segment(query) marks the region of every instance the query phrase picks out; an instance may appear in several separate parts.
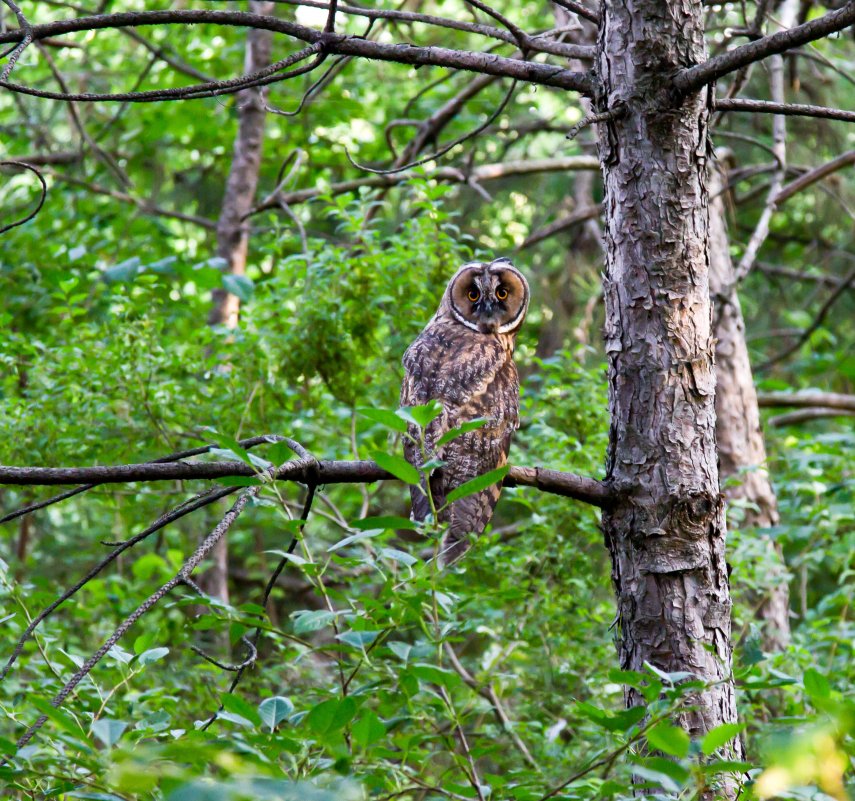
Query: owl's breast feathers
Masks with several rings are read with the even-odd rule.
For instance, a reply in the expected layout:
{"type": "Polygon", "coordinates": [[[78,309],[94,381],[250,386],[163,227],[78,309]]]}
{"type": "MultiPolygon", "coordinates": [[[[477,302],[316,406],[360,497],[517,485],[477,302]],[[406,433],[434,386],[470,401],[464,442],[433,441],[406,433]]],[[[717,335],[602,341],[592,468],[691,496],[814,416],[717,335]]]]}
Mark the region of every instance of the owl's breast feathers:
{"type": "MultiPolygon", "coordinates": [[[[458,325],[435,319],[409,347],[404,357],[405,376],[401,393],[401,406],[416,406],[437,399],[443,406],[443,413],[430,423],[425,433],[426,451],[447,463],[431,475],[431,492],[437,509],[444,505],[447,493],[469,480],[506,464],[512,433],[519,425],[519,379],[512,356],[514,339],[511,335],[478,334],[458,325]],[[487,425],[462,435],[437,449],[436,442],[447,432],[477,418],[487,418],[487,425]]],[[[501,490],[500,484],[458,501],[440,515],[440,519],[450,524],[447,540],[449,549],[458,548],[459,552],[443,560],[449,562],[466,551],[469,533],[481,533],[489,521],[501,490]]],[[[430,513],[429,504],[423,493],[413,487],[412,494],[414,519],[422,520],[430,513]]],[[[417,466],[424,463],[420,449],[408,439],[403,447],[408,461],[417,466]]],[[[409,434],[418,439],[418,429],[412,426],[409,434]]]]}

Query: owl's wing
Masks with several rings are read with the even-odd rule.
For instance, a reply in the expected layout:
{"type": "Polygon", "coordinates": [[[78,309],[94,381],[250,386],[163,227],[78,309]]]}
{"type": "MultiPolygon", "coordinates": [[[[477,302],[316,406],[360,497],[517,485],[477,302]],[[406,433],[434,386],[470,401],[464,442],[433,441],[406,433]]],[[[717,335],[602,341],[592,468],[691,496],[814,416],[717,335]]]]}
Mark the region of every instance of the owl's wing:
{"type": "MultiPolygon", "coordinates": [[[[444,458],[447,462],[443,478],[447,492],[471,479],[507,464],[510,445],[514,431],[519,427],[519,385],[515,367],[510,361],[506,368],[499,372],[484,399],[485,407],[481,414],[471,414],[471,417],[483,416],[492,420],[487,426],[468,433],[449,443],[445,449],[444,458]]],[[[502,490],[501,483],[497,483],[478,492],[455,501],[451,506],[447,518],[449,526],[441,544],[441,560],[444,566],[457,561],[469,548],[471,535],[478,535],[485,530],[491,519],[502,490]]]]}
{"type": "MultiPolygon", "coordinates": [[[[450,348],[447,340],[426,329],[407,350],[403,359],[405,373],[401,389],[400,406],[420,406],[437,397],[440,383],[437,378],[447,363],[450,348]]],[[[435,443],[451,428],[449,411],[445,408],[442,414],[430,423],[425,432],[426,448],[429,454],[435,454],[435,443]]],[[[420,449],[413,440],[419,441],[419,428],[412,424],[408,426],[409,437],[404,437],[404,455],[408,462],[418,468],[424,463],[420,449]]],[[[422,521],[431,513],[430,503],[423,487],[410,486],[413,520],[422,521]]],[[[445,503],[441,471],[435,471],[431,476],[431,493],[437,509],[445,503]]]]}

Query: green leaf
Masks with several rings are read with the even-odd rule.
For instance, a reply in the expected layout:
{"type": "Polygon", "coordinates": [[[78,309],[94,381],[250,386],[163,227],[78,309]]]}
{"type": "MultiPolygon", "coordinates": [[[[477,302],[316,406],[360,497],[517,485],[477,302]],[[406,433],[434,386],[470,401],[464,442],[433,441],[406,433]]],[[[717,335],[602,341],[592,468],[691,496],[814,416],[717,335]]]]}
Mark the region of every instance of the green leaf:
{"type": "Polygon", "coordinates": [[[374,642],[382,632],[380,631],[350,631],[338,634],[335,638],[348,645],[359,648],[364,648],[374,642]]]}
{"type": "Polygon", "coordinates": [[[831,694],[831,686],[827,678],[814,668],[809,668],[804,673],[803,680],[805,691],[814,701],[828,699],[831,694]]]}
{"type": "Polygon", "coordinates": [[[352,535],[350,535],[340,540],[328,548],[326,552],[335,552],[347,546],[365,539],[369,539],[373,537],[378,536],[382,533],[382,530],[376,529],[374,530],[362,531],[352,535]]]}
{"type": "Polygon", "coordinates": [[[224,693],[221,699],[221,703],[226,711],[244,718],[249,721],[257,727],[261,727],[262,719],[257,709],[242,697],[231,693],[224,693]]]}
{"type": "Polygon", "coordinates": [[[403,419],[391,411],[379,409],[367,408],[358,408],[357,413],[364,417],[400,433],[407,433],[407,424],[403,419]]]}
{"type": "Polygon", "coordinates": [[[378,741],[384,737],[386,733],[386,728],[376,714],[372,711],[368,710],[362,714],[352,728],[353,739],[357,745],[364,748],[378,741]]]}
{"type": "Polygon", "coordinates": [[[436,443],[437,448],[451,441],[464,434],[482,427],[490,421],[485,418],[478,418],[464,423],[458,427],[450,430],[443,435],[436,443]]]}
{"type": "MultiPolygon", "coordinates": [[[[139,257],[132,257],[104,271],[103,276],[108,283],[131,283],[140,271],[140,267],[141,261],[139,257]]],[[[60,286],[64,285],[61,282],[60,286]]]]}
{"type": "Polygon", "coordinates": [[[126,722],[112,719],[101,718],[93,723],[91,729],[94,736],[98,739],[108,748],[112,747],[120,738],[128,725],[126,722]]]}
{"type": "Polygon", "coordinates": [[[258,713],[264,725],[266,725],[271,733],[276,727],[280,723],[294,710],[294,706],[288,697],[276,696],[263,700],[258,706],[258,713]]]}
{"type": "Polygon", "coordinates": [[[449,493],[446,499],[448,505],[459,499],[475,494],[495,484],[500,483],[507,474],[510,468],[507,464],[505,466],[491,471],[466,482],[449,493]]]}
{"type": "Polygon", "coordinates": [[[222,285],[227,291],[236,296],[243,302],[248,302],[253,294],[254,286],[254,282],[247,276],[228,273],[222,276],[222,285]]]}
{"type": "Polygon", "coordinates": [[[350,696],[342,699],[330,699],[317,705],[310,710],[304,719],[306,724],[315,734],[324,735],[337,731],[345,727],[355,716],[357,709],[356,703],[350,696]]]}
{"type": "Polygon", "coordinates": [[[138,656],[138,663],[142,666],[146,666],[160,660],[169,653],[169,648],[165,647],[159,647],[144,651],[143,653],[138,656]]]}
{"type": "Polygon", "coordinates": [[[324,628],[330,624],[336,617],[336,613],[325,610],[302,610],[291,614],[291,617],[295,619],[293,627],[294,634],[299,635],[316,631],[324,628]]]}
{"type": "Polygon", "coordinates": [[[729,723],[725,723],[714,728],[705,735],[701,741],[701,749],[704,755],[709,756],[713,754],[716,750],[724,745],[734,738],[745,728],[744,724],[729,723]]]}
{"type": "Polygon", "coordinates": [[[40,713],[44,715],[64,731],[70,734],[79,740],[87,740],[86,733],[76,719],[70,714],[64,710],[55,707],[45,699],[37,697],[31,697],[30,702],[40,713]]]}
{"type": "Polygon", "coordinates": [[[418,529],[417,523],[412,520],[398,516],[379,516],[363,518],[358,520],[352,521],[350,525],[354,528],[361,530],[410,530],[414,531],[418,529]]]}
{"type": "Polygon", "coordinates": [[[412,485],[416,485],[420,483],[420,478],[418,470],[401,457],[378,451],[372,453],[372,457],[381,469],[385,470],[400,480],[412,485]]]}
{"type": "Polygon", "coordinates": [[[422,429],[426,429],[430,423],[442,413],[443,407],[438,401],[432,400],[427,404],[419,406],[407,407],[401,407],[394,413],[404,420],[414,424],[422,429]]]}
{"type": "Polygon", "coordinates": [[[669,755],[681,758],[685,757],[688,753],[690,745],[690,739],[684,730],[663,722],[650,729],[646,735],[648,742],[652,748],[659,750],[669,755]]]}
{"type": "Polygon", "coordinates": [[[460,678],[458,674],[446,669],[427,664],[415,664],[410,667],[411,673],[421,680],[426,682],[443,686],[450,689],[460,684],[460,678]]]}
{"type": "Polygon", "coordinates": [[[397,549],[387,548],[380,549],[381,556],[392,561],[401,563],[408,567],[418,563],[420,560],[412,555],[397,549]]]}

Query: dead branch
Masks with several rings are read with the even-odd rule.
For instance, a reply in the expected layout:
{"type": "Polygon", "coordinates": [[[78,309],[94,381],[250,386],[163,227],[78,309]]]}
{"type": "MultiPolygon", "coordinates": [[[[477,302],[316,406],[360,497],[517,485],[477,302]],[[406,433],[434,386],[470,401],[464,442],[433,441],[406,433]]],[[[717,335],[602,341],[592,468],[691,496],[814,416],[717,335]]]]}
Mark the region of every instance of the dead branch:
{"type": "MultiPolygon", "coordinates": [[[[110,636],[95,653],[90,656],[86,661],[63,686],[51,701],[52,707],[59,708],[78,685],[132,626],[175,587],[187,582],[192,573],[229,529],[251,499],[258,494],[260,487],[251,487],[242,491],[235,503],[197,549],[184,563],[174,577],[167,581],[121,622],[110,636]]],[[[43,714],[31,725],[17,741],[17,749],[24,747],[44,724],[48,720],[48,716],[43,714]]],[[[0,766],[7,764],[9,757],[4,757],[0,762],[0,766]]]]}
{"type": "Polygon", "coordinates": [[[842,169],[855,163],[855,150],[850,150],[843,153],[834,159],[805,173],[782,188],[774,199],[775,205],[780,205],[797,193],[838,170],[842,169]]]}
{"type": "MultiPolygon", "coordinates": [[[[480,23],[473,23],[409,11],[368,8],[341,5],[337,8],[341,13],[373,19],[384,19],[398,22],[419,23],[476,34],[513,44],[518,44],[518,40],[508,31],[480,23]]],[[[589,59],[594,58],[594,48],[558,42],[545,41],[540,38],[551,32],[548,31],[536,37],[525,35],[526,46],[530,49],[570,58],[589,59]]],[[[320,0],[272,0],[277,3],[317,8],[325,10],[329,8],[329,4],[320,0]]]]}
{"type": "MultiPolygon", "coordinates": [[[[375,169],[356,163],[350,155],[349,151],[344,151],[351,165],[362,171],[378,175],[392,175],[407,171],[439,158],[447,153],[455,147],[467,141],[476,137],[494,122],[502,113],[510,101],[517,87],[518,82],[514,81],[505,94],[501,102],[485,121],[472,130],[453,140],[436,151],[412,162],[386,169],[375,169]]],[[[466,183],[473,183],[470,175],[466,183]]]]}
{"type": "Polygon", "coordinates": [[[2,0],[15,15],[23,35],[19,43],[9,51],[0,57],[8,57],[7,63],[0,72],[0,82],[5,81],[9,76],[20,56],[33,40],[33,27],[13,0],[2,0]]]}
{"type": "Polygon", "coordinates": [[[576,225],[598,217],[604,208],[600,205],[579,209],[535,231],[519,246],[518,251],[532,246],[548,238],[568,230],[576,225]]]}
{"type": "Polygon", "coordinates": [[[835,417],[850,417],[855,416],[855,410],[849,410],[817,407],[819,408],[807,408],[784,414],[772,417],[768,420],[768,424],[772,427],[783,427],[813,420],[835,417]]]}
{"type": "Polygon", "coordinates": [[[833,287],[840,286],[842,279],[836,276],[825,274],[816,274],[762,262],[758,262],[757,267],[762,273],[774,276],[778,276],[786,278],[822,284],[833,287]]]}
{"type": "MultiPolygon", "coordinates": [[[[209,24],[266,29],[318,46],[327,54],[360,56],[365,58],[411,65],[444,67],[494,75],[537,84],[578,91],[587,94],[592,92],[591,80],[587,75],[555,66],[485,53],[456,50],[439,47],[422,47],[401,43],[393,44],[381,43],[342,34],[334,34],[306,27],[280,18],[235,11],[175,10],[140,12],[126,12],[58,21],[32,26],[32,38],[36,40],[84,31],[171,24],[209,24]]],[[[177,90],[159,90],[154,93],[94,94],[85,93],[68,97],[55,93],[45,93],[20,85],[0,81],[0,86],[18,92],[57,99],[150,102],[154,99],[183,99],[190,97],[233,93],[248,86],[250,80],[257,80],[258,76],[244,77],[214,85],[202,84],[177,90]]],[[[0,43],[19,42],[25,38],[25,31],[19,29],[0,33],[0,43]]],[[[270,83],[280,78],[268,76],[270,83]]]]}
{"type": "Polygon", "coordinates": [[[840,9],[830,12],[819,18],[743,45],[709,59],[704,63],[684,69],[677,73],[673,80],[673,88],[680,95],[685,95],[715,81],[719,78],[742,67],[766,58],[809,43],[846,28],[855,23],[855,0],[850,0],[840,9]]]}
{"type": "Polygon", "coordinates": [[[801,334],[793,344],[771,357],[757,368],[758,371],[763,371],[787,358],[798,350],[822,324],[829,311],[836,302],[855,281],[855,267],[842,279],[840,284],[828,298],[817,313],[812,322],[801,334]]]}
{"type": "Polygon", "coordinates": [[[807,104],[779,103],[750,99],[715,99],[714,108],[718,111],[726,112],[731,111],[757,113],[767,113],[794,116],[801,116],[855,122],[855,111],[849,111],[826,107],[807,104]]]}
{"type": "MultiPolygon", "coordinates": [[[[89,484],[93,485],[171,480],[220,479],[230,477],[257,477],[259,472],[243,462],[229,461],[203,462],[150,463],[72,468],[18,467],[0,466],[0,484],[27,486],[53,486],[67,484],[89,484]]],[[[513,466],[505,480],[505,486],[524,486],[535,487],[543,491],[582,501],[598,507],[604,507],[610,502],[611,492],[604,483],[595,479],[546,468],[513,466]]],[[[272,472],[272,476],[277,480],[311,483],[314,479],[320,485],[346,483],[370,483],[397,479],[368,460],[338,461],[329,460],[315,463],[289,462],[272,472]]]]}
{"type": "Polygon", "coordinates": [[[829,409],[855,411],[855,395],[815,391],[811,390],[794,393],[777,392],[773,393],[758,393],[758,402],[761,407],[768,408],[790,407],[795,408],[814,408],[821,407],[829,409]]]}
{"type": "MultiPolygon", "coordinates": [[[[762,246],[768,237],[772,218],[777,208],[777,197],[784,183],[787,173],[787,136],[785,115],[775,115],[773,119],[773,144],[772,148],[778,167],[772,178],[763,210],[746,246],[744,253],[733,273],[732,285],[741,282],[750,271],[762,246]]],[[[769,57],[768,69],[771,100],[781,105],[785,103],[784,60],[779,53],[769,57]]],[[[783,24],[787,27],[796,21],[795,14],[797,9],[792,3],[788,3],[782,8],[786,18],[783,24]]],[[[761,19],[766,10],[764,5],[757,11],[757,19],[761,19]]],[[[755,30],[759,31],[759,22],[755,19],[755,30]]]]}
{"type": "Polygon", "coordinates": [[[424,171],[415,170],[389,175],[379,175],[335,183],[325,189],[316,187],[288,192],[266,198],[251,214],[277,207],[280,199],[291,206],[300,204],[325,195],[335,196],[355,191],[363,187],[376,188],[392,187],[416,178],[421,178],[465,184],[473,181],[477,183],[517,176],[549,172],[566,172],[580,170],[599,170],[599,160],[593,156],[570,156],[557,158],[514,161],[483,165],[472,168],[468,173],[456,167],[445,167],[424,171]]]}
{"type": "Polygon", "coordinates": [[[31,164],[15,161],[0,161],[0,166],[8,166],[19,167],[35,174],[40,183],[40,197],[35,208],[26,216],[0,228],[0,235],[14,228],[26,223],[33,219],[40,211],[45,201],[47,194],[47,185],[40,171],[31,164]]]}
{"type": "Polygon", "coordinates": [[[588,8],[576,0],[553,0],[557,5],[590,21],[595,23],[599,23],[600,17],[599,9],[593,10],[588,8]]]}

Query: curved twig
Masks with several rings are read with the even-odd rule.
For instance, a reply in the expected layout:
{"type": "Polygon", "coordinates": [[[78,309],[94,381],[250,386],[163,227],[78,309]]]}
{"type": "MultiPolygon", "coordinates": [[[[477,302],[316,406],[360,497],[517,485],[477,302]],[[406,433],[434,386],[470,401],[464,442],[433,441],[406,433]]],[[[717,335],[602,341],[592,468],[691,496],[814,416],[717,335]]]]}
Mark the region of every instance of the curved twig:
{"type": "Polygon", "coordinates": [[[0,166],[15,166],[33,172],[37,177],[41,185],[41,195],[36,207],[30,214],[23,218],[0,228],[0,235],[10,230],[26,223],[33,219],[39,212],[44,204],[47,194],[47,185],[40,171],[31,164],[19,161],[4,160],[0,162],[0,166]]]}
{"type": "Polygon", "coordinates": [[[344,148],[348,159],[353,166],[363,171],[378,175],[390,175],[402,172],[424,164],[441,157],[458,145],[477,136],[493,123],[504,110],[511,98],[518,83],[514,81],[499,106],[484,123],[435,152],[405,165],[388,169],[376,169],[361,165],[354,161],[348,149],[344,148]]]}

